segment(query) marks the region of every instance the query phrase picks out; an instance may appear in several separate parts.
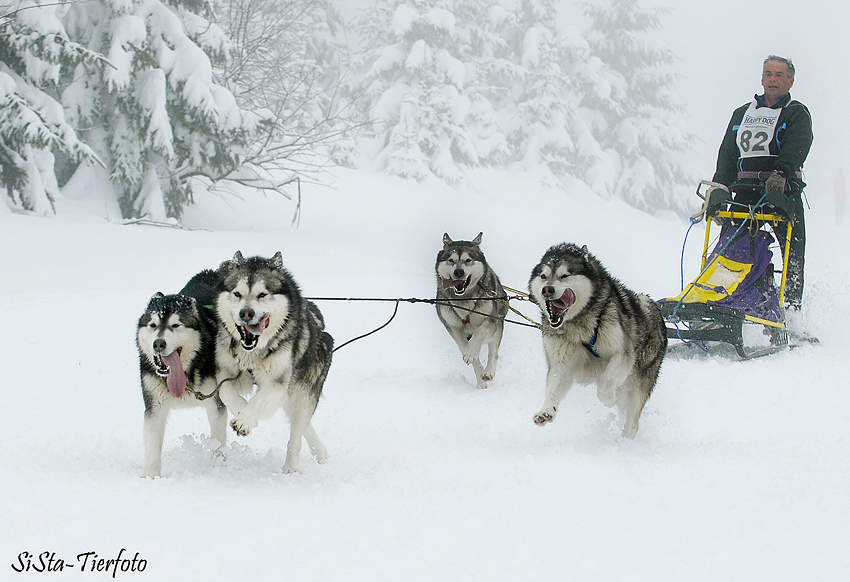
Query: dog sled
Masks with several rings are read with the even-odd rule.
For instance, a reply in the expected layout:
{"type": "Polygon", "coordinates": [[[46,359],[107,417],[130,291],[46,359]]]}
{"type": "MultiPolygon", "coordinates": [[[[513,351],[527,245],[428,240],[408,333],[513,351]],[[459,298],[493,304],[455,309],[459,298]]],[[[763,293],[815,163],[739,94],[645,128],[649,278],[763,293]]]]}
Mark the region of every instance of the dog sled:
{"type": "Polygon", "coordinates": [[[749,197],[755,202],[751,206],[733,202],[730,190],[721,184],[702,180],[695,193],[704,201],[701,210],[691,218],[692,225],[706,219],[706,230],[699,274],[690,284],[684,285],[681,294],[657,301],[664,317],[668,339],[680,340],[680,344],[670,343],[673,350],[682,344],[695,345],[707,352],[710,342],[732,345],[740,358],[747,359],[771,354],[789,347],[784,307],[784,294],[792,229],[793,210],[783,194],[763,191],[763,186],[747,186],[749,197]],[[710,253],[712,223],[722,226],[720,234],[710,253]],[[779,253],[779,241],[784,241],[785,249],[779,253]],[[779,266],[774,264],[774,255],[779,257],[779,266]]]}

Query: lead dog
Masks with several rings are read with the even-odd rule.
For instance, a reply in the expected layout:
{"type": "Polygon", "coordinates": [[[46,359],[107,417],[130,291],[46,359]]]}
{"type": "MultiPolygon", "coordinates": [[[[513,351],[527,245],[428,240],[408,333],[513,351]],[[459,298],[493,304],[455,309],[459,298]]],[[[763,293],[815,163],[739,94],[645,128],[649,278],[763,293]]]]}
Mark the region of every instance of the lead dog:
{"type": "Polygon", "coordinates": [[[227,411],[217,395],[201,399],[194,395],[214,395],[216,386],[215,343],[217,327],[214,315],[206,306],[215,298],[204,291],[218,279],[213,271],[204,271],[191,279],[179,294],[165,295],[160,292],[152,297],[138,322],[137,333],[142,391],[145,405],[144,422],[145,461],[142,477],[158,477],[161,472],[161,458],[166,422],[172,408],[201,406],[208,414],[212,437],[223,446],[226,440],[227,411]]]}
{"type": "Polygon", "coordinates": [[[553,421],[561,401],[574,383],[596,383],[598,399],[608,407],[617,405],[626,416],[622,435],[633,439],[639,427],[639,417],[656,383],[667,344],[666,329],[660,310],[648,296],[635,293],[610,276],[598,260],[584,248],[571,244],[560,244],[550,248],[534,268],[529,283],[529,294],[541,309],[543,343],[548,366],[545,400],[540,411],[534,415],[534,422],[541,426],[553,421]]]}
{"type": "Polygon", "coordinates": [[[327,458],[327,451],[311,424],[331,362],[333,339],[324,329],[324,321],[317,307],[303,298],[297,284],[283,266],[280,251],[271,258],[253,257],[246,259],[237,251],[232,260],[223,262],[217,271],[222,281],[222,289],[216,300],[216,312],[223,325],[219,329],[216,346],[221,398],[233,415],[231,426],[238,435],[245,436],[263,419],[282,406],[290,421],[290,435],[283,473],[298,472],[303,437],[320,464],[327,458]],[[247,402],[244,397],[252,392],[255,383],[257,387],[256,393],[247,402]]]}
{"type": "Polygon", "coordinates": [[[465,363],[473,365],[477,388],[487,388],[487,382],[494,378],[507,310],[507,302],[495,299],[506,295],[497,276],[487,263],[480,246],[483,232],[471,241],[453,241],[446,232],[443,236],[443,247],[437,256],[435,268],[437,279],[437,315],[459,348],[465,363]],[[487,367],[483,366],[479,358],[483,345],[488,345],[487,367]]]}

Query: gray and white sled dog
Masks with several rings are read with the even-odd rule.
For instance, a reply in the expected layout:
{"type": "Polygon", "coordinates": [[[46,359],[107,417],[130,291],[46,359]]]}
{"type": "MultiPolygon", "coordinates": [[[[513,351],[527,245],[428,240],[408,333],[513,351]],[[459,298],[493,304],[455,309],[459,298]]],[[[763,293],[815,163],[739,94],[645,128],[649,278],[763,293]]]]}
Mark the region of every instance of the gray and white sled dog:
{"type": "Polygon", "coordinates": [[[210,306],[215,297],[205,291],[215,286],[218,277],[213,271],[203,271],[191,279],[178,294],[166,295],[157,292],[150,300],[138,322],[137,335],[142,389],[145,407],[144,420],[144,435],[145,455],[143,477],[155,477],[161,474],[161,459],[165,427],[170,412],[173,408],[199,406],[205,409],[209,419],[211,435],[222,447],[225,443],[227,412],[222,402],[215,393],[216,385],[215,341],[217,330],[217,322],[210,306]],[[213,395],[203,399],[195,395],[213,395]]]}
{"type": "Polygon", "coordinates": [[[324,462],[328,454],[311,423],[331,363],[333,339],[324,329],[324,319],[315,304],[303,298],[296,282],[283,266],[280,251],[270,258],[257,257],[243,258],[241,252],[236,252],[232,260],[223,262],[218,270],[223,286],[216,300],[216,312],[223,325],[219,330],[216,347],[216,359],[219,366],[220,397],[234,417],[230,424],[237,434],[244,436],[257,426],[259,421],[282,407],[290,420],[290,436],[283,473],[298,472],[303,437],[319,463],[324,462]],[[245,397],[253,392],[254,383],[257,387],[256,393],[247,402],[245,397]]]}
{"type": "Polygon", "coordinates": [[[483,233],[479,233],[472,241],[453,241],[447,233],[443,235],[443,247],[437,256],[435,268],[437,277],[437,315],[460,349],[464,362],[473,366],[477,388],[486,388],[495,375],[499,347],[503,334],[505,317],[508,309],[507,302],[494,299],[506,295],[496,273],[490,268],[480,247],[483,233]],[[487,366],[483,366],[479,358],[482,347],[486,344],[488,348],[487,366]]]}
{"type": "Polygon", "coordinates": [[[545,399],[541,410],[534,415],[534,422],[541,426],[553,421],[563,397],[574,383],[587,384],[596,383],[598,399],[608,407],[616,405],[626,415],[622,436],[633,438],[638,430],[640,414],[656,383],[667,344],[666,330],[659,308],[648,296],[631,291],[611,276],[587,248],[568,243],[550,247],[532,272],[529,284],[530,297],[540,308],[543,343],[548,367],[545,399]]]}

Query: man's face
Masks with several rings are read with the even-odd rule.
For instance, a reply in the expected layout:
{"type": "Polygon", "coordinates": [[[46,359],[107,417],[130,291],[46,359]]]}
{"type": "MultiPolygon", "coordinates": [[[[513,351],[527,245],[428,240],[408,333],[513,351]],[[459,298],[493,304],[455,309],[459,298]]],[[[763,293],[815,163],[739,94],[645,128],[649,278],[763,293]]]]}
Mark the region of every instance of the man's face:
{"type": "Polygon", "coordinates": [[[788,64],[779,61],[771,60],[763,66],[762,83],[765,93],[765,99],[769,104],[773,104],[789,92],[794,82],[794,78],[789,76],[788,64]]]}

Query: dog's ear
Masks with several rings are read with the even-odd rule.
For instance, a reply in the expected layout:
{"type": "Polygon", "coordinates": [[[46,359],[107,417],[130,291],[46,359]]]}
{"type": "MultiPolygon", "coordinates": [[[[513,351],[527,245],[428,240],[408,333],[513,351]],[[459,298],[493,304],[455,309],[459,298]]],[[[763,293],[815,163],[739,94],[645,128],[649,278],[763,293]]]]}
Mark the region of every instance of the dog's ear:
{"type": "Polygon", "coordinates": [[[269,266],[276,270],[283,270],[282,252],[278,251],[269,261],[269,266]]]}
{"type": "Polygon", "coordinates": [[[244,263],[244,258],[240,251],[236,251],[232,259],[224,261],[219,265],[218,270],[218,274],[224,274],[237,267],[244,263]]]}
{"type": "Polygon", "coordinates": [[[446,248],[453,243],[453,241],[447,233],[444,233],[443,238],[444,249],[446,248]]]}
{"type": "Polygon", "coordinates": [[[156,292],[149,300],[147,308],[149,310],[157,310],[160,304],[160,300],[166,296],[161,292],[156,292]]]}
{"type": "Polygon", "coordinates": [[[581,252],[583,257],[587,258],[588,254],[588,250],[586,245],[583,245],[581,248],[581,252]]]}
{"type": "Polygon", "coordinates": [[[186,295],[180,295],[181,309],[185,309],[197,315],[198,311],[197,300],[193,297],[186,295]]]}
{"type": "Polygon", "coordinates": [[[479,234],[472,240],[472,244],[475,246],[480,246],[483,234],[483,232],[479,232],[479,234]]]}

